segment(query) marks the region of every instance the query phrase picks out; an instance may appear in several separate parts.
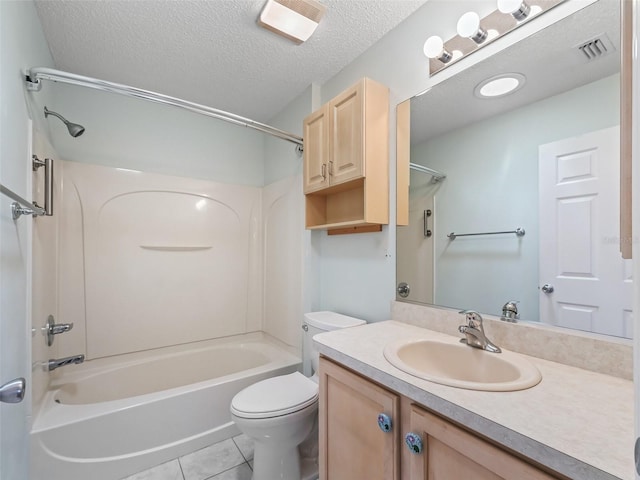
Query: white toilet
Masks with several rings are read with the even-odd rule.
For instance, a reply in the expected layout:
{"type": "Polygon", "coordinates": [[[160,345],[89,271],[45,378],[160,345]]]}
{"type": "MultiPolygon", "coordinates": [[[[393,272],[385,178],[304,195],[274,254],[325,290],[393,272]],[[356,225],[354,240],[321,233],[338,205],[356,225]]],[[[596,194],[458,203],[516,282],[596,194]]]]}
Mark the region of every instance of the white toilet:
{"type": "Polygon", "coordinates": [[[316,373],[318,366],[319,353],[313,346],[312,337],[321,332],[362,325],[366,321],[331,312],[324,311],[305,314],[303,354],[312,362],[313,376],[308,378],[298,372],[271,378],[256,383],[239,392],[232,400],[231,407],[232,417],[239,429],[254,441],[254,451],[253,480],[309,480],[317,478],[317,461],[309,468],[302,468],[298,447],[312,432],[317,435],[317,429],[314,429],[318,407],[318,381],[316,373]]]}

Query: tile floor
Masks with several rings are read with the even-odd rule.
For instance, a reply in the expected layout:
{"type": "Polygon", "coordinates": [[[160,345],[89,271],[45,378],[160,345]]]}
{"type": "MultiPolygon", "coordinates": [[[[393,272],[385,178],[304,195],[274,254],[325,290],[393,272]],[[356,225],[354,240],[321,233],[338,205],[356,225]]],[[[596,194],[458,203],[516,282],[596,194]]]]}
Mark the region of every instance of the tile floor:
{"type": "Polygon", "coordinates": [[[239,435],[170,461],[128,477],[122,480],[251,480],[253,456],[253,442],[244,435],[239,435]]]}

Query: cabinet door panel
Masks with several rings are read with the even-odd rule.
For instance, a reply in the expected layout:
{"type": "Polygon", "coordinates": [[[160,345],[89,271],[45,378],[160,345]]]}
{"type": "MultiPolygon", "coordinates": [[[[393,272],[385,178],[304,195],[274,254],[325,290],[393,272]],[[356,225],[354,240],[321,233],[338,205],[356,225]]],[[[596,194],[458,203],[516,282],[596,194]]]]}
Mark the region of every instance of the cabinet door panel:
{"type": "Polygon", "coordinates": [[[329,135],[328,128],[328,108],[326,106],[306,117],[303,124],[304,146],[304,194],[325,188],[329,185],[328,166],[329,149],[328,146],[329,135]]]}
{"type": "Polygon", "coordinates": [[[322,358],[320,364],[320,405],[319,420],[320,442],[320,480],[399,480],[399,454],[398,450],[400,425],[398,396],[322,358]],[[385,413],[392,418],[392,430],[385,433],[378,427],[377,420],[378,413],[385,413]]]}
{"type": "Polygon", "coordinates": [[[331,142],[332,150],[330,156],[330,184],[337,184],[343,183],[364,176],[364,90],[363,83],[361,82],[340,95],[330,102],[331,128],[331,142]]]}
{"type": "Polygon", "coordinates": [[[424,446],[422,454],[414,454],[405,449],[402,454],[408,456],[408,460],[404,465],[409,465],[409,471],[403,477],[407,480],[432,480],[455,479],[494,480],[502,479],[533,480],[551,480],[556,478],[484,440],[434,415],[415,405],[411,405],[410,412],[405,412],[410,416],[409,429],[421,437],[424,446]]]}

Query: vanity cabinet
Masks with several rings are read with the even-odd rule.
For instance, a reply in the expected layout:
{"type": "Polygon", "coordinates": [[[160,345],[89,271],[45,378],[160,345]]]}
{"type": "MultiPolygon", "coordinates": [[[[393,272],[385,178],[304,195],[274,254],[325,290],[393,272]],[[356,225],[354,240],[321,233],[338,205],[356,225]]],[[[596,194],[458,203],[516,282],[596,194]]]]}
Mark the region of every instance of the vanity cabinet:
{"type": "Polygon", "coordinates": [[[339,229],[388,224],[389,181],[388,170],[389,102],[388,88],[372,80],[364,78],[305,118],[303,125],[304,147],[304,188],[306,208],[306,228],[311,229],[339,229]]]}
{"type": "Polygon", "coordinates": [[[353,480],[357,479],[378,480],[399,480],[400,436],[399,428],[392,424],[388,431],[382,431],[376,420],[379,414],[383,413],[392,420],[400,418],[400,396],[385,389],[321,357],[319,370],[320,386],[319,432],[319,475],[321,480],[353,480]]]}
{"type": "Polygon", "coordinates": [[[407,398],[384,388],[321,356],[319,369],[320,390],[319,430],[320,434],[320,480],[384,479],[388,480],[463,479],[486,480],[510,479],[527,480],[548,480],[565,478],[552,475],[486,440],[428,411],[407,398]],[[380,412],[391,418],[391,429],[383,432],[376,420],[380,412]],[[405,443],[405,434],[414,434],[418,439],[411,450],[405,443]]]}

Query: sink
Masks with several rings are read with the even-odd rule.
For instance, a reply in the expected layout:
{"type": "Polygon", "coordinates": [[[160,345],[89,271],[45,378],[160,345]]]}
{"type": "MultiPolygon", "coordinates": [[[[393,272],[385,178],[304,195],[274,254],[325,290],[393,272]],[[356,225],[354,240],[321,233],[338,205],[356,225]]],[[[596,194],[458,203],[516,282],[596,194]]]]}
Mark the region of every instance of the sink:
{"type": "Polygon", "coordinates": [[[511,352],[493,353],[459,343],[453,336],[451,340],[405,339],[389,343],[384,348],[384,356],[392,365],[405,372],[423,379],[448,386],[474,390],[491,391],[513,391],[526,389],[534,386],[540,382],[542,377],[539,371],[531,362],[519,355],[511,352]]]}

